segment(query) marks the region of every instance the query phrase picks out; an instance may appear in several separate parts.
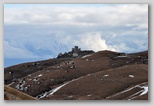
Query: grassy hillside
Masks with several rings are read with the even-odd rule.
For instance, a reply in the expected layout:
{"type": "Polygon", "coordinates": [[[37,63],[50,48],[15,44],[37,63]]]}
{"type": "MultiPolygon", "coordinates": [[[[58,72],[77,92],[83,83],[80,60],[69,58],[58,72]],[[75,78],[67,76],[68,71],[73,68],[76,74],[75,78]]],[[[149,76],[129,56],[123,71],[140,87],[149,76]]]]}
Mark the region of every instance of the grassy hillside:
{"type": "Polygon", "coordinates": [[[29,95],[19,91],[6,85],[4,85],[4,100],[9,100],[15,98],[13,99],[22,100],[35,100],[37,99],[29,95]]]}
{"type": "MultiPolygon", "coordinates": [[[[10,67],[3,69],[5,70],[4,75],[4,80],[5,84],[11,87],[6,86],[5,90],[9,89],[14,88],[13,92],[10,91],[6,92],[14,95],[18,99],[29,99],[20,97],[20,94],[27,94],[40,99],[51,99],[49,100],[58,99],[97,99],[95,100],[102,99],[115,99],[113,100],[122,99],[130,99],[131,94],[139,92],[138,95],[148,88],[148,51],[141,52],[137,53],[128,54],[109,51],[100,51],[95,53],[94,53],[78,57],[79,58],[65,58],[51,59],[42,61],[26,63],[21,64],[10,67]],[[130,91],[117,96],[111,96],[116,93],[121,92],[126,89],[142,83],[147,83],[143,86],[141,86],[130,91]],[[16,93],[20,91],[20,93],[16,93]]],[[[148,99],[148,95],[146,91],[146,95],[142,95],[134,98],[137,99],[148,99]]],[[[5,98],[8,99],[8,98],[5,94],[5,98]]]]}

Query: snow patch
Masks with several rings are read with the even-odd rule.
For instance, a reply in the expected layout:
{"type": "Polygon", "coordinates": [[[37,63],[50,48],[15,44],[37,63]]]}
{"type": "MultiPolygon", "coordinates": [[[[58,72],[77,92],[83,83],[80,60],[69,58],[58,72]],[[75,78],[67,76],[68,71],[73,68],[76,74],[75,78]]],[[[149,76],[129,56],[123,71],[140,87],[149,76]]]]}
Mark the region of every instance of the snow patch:
{"type": "Polygon", "coordinates": [[[59,90],[64,86],[70,82],[68,82],[64,84],[50,91],[53,91],[49,94],[52,95],[59,90]]]}
{"type": "Polygon", "coordinates": [[[73,96],[71,95],[69,96],[67,97],[69,98],[73,98],[73,96]]]}
{"type": "Polygon", "coordinates": [[[48,92],[43,93],[45,94],[41,94],[36,97],[36,98],[40,99],[46,96],[48,92]]]}
{"type": "Polygon", "coordinates": [[[44,93],[37,96],[35,97],[39,99],[40,99],[44,97],[50,97],[48,96],[52,95],[66,85],[72,82],[81,78],[83,77],[81,76],[80,78],[74,79],[61,85],[56,88],[44,93]]]}
{"type": "Polygon", "coordinates": [[[19,90],[23,90],[21,91],[26,90],[28,89],[25,89],[24,84],[25,86],[26,82],[21,80],[21,84],[17,84],[15,88],[19,90]]]}
{"type": "Polygon", "coordinates": [[[9,84],[6,86],[10,86],[15,83],[13,82],[9,84]]]}
{"type": "Polygon", "coordinates": [[[134,76],[133,75],[129,75],[129,77],[134,78],[134,76]]]}
{"type": "Polygon", "coordinates": [[[91,94],[87,95],[88,97],[93,95],[91,94]]]}
{"type": "Polygon", "coordinates": [[[144,90],[140,90],[140,91],[134,94],[129,97],[130,99],[127,100],[131,100],[139,96],[140,96],[144,95],[148,93],[148,86],[139,86],[137,87],[144,88],[144,90]],[[140,95],[138,95],[139,93],[140,95]],[[140,94],[140,93],[141,93],[142,94],[140,94]]]}
{"type": "Polygon", "coordinates": [[[140,94],[140,96],[145,95],[147,92],[148,94],[148,86],[143,86],[140,88],[144,88],[143,92],[140,94]]]}
{"type": "Polygon", "coordinates": [[[90,56],[92,55],[86,55],[81,58],[85,58],[90,56]]]}
{"type": "Polygon", "coordinates": [[[90,74],[86,75],[88,76],[92,75],[90,74]]]}
{"type": "Polygon", "coordinates": [[[148,82],[142,83],[135,86],[127,89],[118,93],[108,97],[107,98],[115,97],[126,92],[127,92],[136,88],[144,88],[144,90],[141,90],[130,96],[127,100],[131,100],[137,97],[140,92],[141,93],[139,96],[146,94],[148,92],[148,87],[147,86],[140,86],[147,83],[148,82]],[[142,93],[141,93],[142,92],[142,93]],[[135,97],[134,96],[135,96],[135,97]]]}
{"type": "Polygon", "coordinates": [[[43,74],[39,74],[38,77],[41,77],[42,75],[43,74]]]}
{"type": "Polygon", "coordinates": [[[39,81],[39,79],[33,79],[33,81],[39,81]]]}
{"type": "Polygon", "coordinates": [[[142,91],[143,90],[139,91],[132,95],[127,98],[131,98],[129,99],[127,100],[131,100],[139,96],[137,95],[140,94],[142,91]]]}
{"type": "Polygon", "coordinates": [[[124,56],[116,56],[119,58],[123,58],[128,56],[126,55],[122,55],[124,56]]]}
{"type": "Polygon", "coordinates": [[[110,74],[106,74],[106,75],[103,76],[105,77],[110,76],[108,75],[110,74]]]}

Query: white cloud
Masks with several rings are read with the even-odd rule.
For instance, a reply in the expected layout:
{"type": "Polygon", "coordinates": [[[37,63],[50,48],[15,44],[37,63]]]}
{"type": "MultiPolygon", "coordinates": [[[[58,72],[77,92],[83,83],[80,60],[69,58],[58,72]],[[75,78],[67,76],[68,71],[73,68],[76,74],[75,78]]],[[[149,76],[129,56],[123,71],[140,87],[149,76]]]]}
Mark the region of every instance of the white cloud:
{"type": "Polygon", "coordinates": [[[79,45],[79,46],[83,48],[81,49],[88,50],[93,50],[97,52],[97,51],[104,50],[110,50],[115,51],[115,49],[107,45],[105,39],[102,39],[101,37],[101,33],[99,32],[90,32],[92,33],[88,32],[90,33],[85,33],[81,35],[77,35],[81,37],[78,39],[74,39],[75,43],[74,45],[79,45]]]}
{"type": "Polygon", "coordinates": [[[137,25],[143,24],[147,24],[148,20],[148,5],[127,4],[123,5],[115,5],[113,4],[112,6],[92,7],[54,7],[50,6],[42,7],[44,6],[33,7],[15,8],[9,8],[4,10],[4,20],[5,24],[51,24],[70,25],[68,24],[75,25],[92,25],[97,26],[99,23],[99,25],[116,26],[128,24],[139,24],[137,25]]]}
{"type": "Polygon", "coordinates": [[[139,45],[141,45],[148,42],[148,5],[126,4],[114,5],[98,7],[81,7],[77,6],[73,7],[40,6],[30,7],[29,6],[22,8],[23,7],[17,8],[4,8],[4,26],[5,24],[4,33],[4,41],[5,39],[4,45],[5,57],[10,58],[40,58],[55,57],[60,52],[70,51],[73,46],[78,45],[82,49],[86,49],[98,51],[103,50],[110,50],[124,52],[135,52],[143,50],[148,49],[148,44],[143,47],[139,45]]]}

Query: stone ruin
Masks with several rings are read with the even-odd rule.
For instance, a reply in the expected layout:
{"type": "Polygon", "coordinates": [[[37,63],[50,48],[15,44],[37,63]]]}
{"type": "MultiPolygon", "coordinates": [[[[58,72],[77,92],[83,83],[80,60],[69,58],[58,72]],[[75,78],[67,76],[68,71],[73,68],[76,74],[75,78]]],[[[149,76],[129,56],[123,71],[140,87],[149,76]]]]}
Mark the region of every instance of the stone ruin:
{"type": "Polygon", "coordinates": [[[72,53],[78,53],[82,50],[79,48],[78,47],[78,46],[74,46],[76,47],[72,48],[72,53]]]}
{"type": "Polygon", "coordinates": [[[67,53],[65,52],[64,54],[60,53],[58,54],[57,58],[74,58],[81,57],[88,54],[94,53],[94,51],[90,50],[86,50],[82,51],[81,48],[80,48],[77,46],[75,46],[75,47],[71,49],[73,50],[67,53]]]}

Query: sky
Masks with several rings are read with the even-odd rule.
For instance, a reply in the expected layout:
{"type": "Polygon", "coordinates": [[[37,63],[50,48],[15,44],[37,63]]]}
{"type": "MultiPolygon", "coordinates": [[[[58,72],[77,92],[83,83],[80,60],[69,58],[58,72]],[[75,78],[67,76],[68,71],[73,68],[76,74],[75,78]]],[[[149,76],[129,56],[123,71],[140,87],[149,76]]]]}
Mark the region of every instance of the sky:
{"type": "Polygon", "coordinates": [[[64,53],[65,52],[71,51],[71,48],[77,45],[83,50],[94,50],[95,52],[105,50],[110,50],[120,52],[131,53],[143,51],[148,49],[148,4],[4,4],[4,61],[5,67],[21,63],[33,61],[43,60],[52,58],[56,58],[60,52],[64,53]]]}

